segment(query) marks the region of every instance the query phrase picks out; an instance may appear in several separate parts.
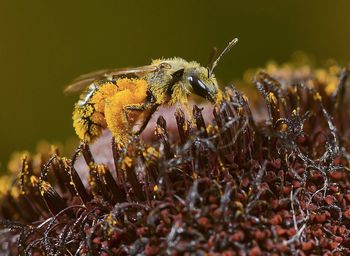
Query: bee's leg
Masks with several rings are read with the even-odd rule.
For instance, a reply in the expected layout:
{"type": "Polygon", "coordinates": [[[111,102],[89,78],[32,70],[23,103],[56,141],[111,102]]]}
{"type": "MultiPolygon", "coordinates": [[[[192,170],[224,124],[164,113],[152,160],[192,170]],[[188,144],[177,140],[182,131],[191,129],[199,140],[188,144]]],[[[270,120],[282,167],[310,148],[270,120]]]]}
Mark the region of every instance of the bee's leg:
{"type": "Polygon", "coordinates": [[[124,108],[123,109],[126,120],[128,120],[128,112],[131,111],[141,112],[146,110],[150,110],[150,112],[142,123],[142,124],[138,130],[134,133],[132,134],[137,135],[138,135],[144,130],[156,109],[157,109],[158,105],[146,103],[142,104],[133,104],[124,106],[124,108]]]}
{"type": "Polygon", "coordinates": [[[135,104],[125,105],[123,109],[125,110],[123,111],[141,111],[146,110],[146,109],[148,105],[149,104],[145,104],[146,103],[142,104],[135,104]]]}
{"type": "Polygon", "coordinates": [[[156,110],[158,106],[152,106],[152,108],[150,108],[150,112],[147,116],[143,121],[142,125],[140,127],[134,134],[137,135],[141,134],[144,129],[145,129],[153,114],[156,110]]]}
{"type": "MultiPolygon", "coordinates": [[[[145,110],[146,108],[146,104],[131,104],[129,105],[125,105],[123,108],[123,110],[124,124],[131,129],[129,119],[130,121],[129,113],[134,111],[139,112],[141,112],[145,110]]],[[[130,131],[129,135],[133,135],[134,134],[130,131]]]]}

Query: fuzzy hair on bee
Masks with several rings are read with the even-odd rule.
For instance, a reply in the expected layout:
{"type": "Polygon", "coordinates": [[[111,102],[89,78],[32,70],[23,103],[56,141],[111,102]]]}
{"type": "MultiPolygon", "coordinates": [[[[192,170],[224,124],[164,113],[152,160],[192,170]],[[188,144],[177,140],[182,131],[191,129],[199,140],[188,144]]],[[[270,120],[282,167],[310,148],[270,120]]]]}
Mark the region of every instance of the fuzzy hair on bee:
{"type": "Polygon", "coordinates": [[[102,70],[83,75],[74,80],[65,89],[66,93],[83,91],[79,100],[75,105],[73,113],[73,125],[79,138],[87,142],[91,142],[101,135],[103,129],[110,129],[117,143],[124,144],[129,140],[131,136],[140,134],[144,129],[152,116],[159,106],[169,106],[180,103],[185,109],[188,105],[188,98],[192,95],[197,95],[215,104],[221,100],[221,92],[214,74],[214,70],[220,59],[224,55],[239,41],[235,37],[218,56],[214,54],[208,67],[201,66],[198,62],[185,60],[178,57],[163,59],[157,59],[147,66],[132,68],[102,70]]]}

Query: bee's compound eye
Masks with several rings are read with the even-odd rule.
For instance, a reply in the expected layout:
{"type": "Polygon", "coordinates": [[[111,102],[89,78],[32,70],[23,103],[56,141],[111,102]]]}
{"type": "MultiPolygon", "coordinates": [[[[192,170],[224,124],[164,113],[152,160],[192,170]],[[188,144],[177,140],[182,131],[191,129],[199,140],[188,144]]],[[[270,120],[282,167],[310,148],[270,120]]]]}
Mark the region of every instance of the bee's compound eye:
{"type": "Polygon", "coordinates": [[[212,100],[211,99],[210,91],[209,89],[203,81],[199,79],[195,76],[189,76],[188,79],[188,81],[192,87],[194,93],[204,98],[212,100]]]}

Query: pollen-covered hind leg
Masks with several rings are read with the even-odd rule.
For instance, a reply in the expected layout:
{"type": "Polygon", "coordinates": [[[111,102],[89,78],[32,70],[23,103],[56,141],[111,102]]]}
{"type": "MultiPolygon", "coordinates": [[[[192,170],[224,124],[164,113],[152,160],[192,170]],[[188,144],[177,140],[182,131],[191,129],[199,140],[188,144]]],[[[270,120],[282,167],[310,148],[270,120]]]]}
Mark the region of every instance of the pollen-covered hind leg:
{"type": "MultiPolygon", "coordinates": [[[[133,104],[127,105],[123,107],[123,111],[124,121],[129,124],[131,119],[133,123],[137,121],[133,116],[133,111],[134,113],[136,112],[137,113],[137,117],[149,109],[150,109],[150,107],[148,103],[145,103],[141,104],[133,104]]],[[[132,135],[139,135],[143,130],[146,126],[149,120],[150,120],[151,114],[147,112],[147,116],[142,121],[142,123],[140,127],[136,132],[132,132],[132,127],[130,127],[129,134],[132,135]]]]}
{"type": "Polygon", "coordinates": [[[126,90],[121,92],[116,93],[113,97],[107,99],[104,111],[106,121],[108,129],[111,131],[116,140],[120,142],[124,142],[128,140],[130,128],[133,124],[132,122],[132,118],[128,118],[125,114],[124,107],[128,103],[126,102],[133,98],[133,94],[130,90],[126,90]]]}
{"type": "Polygon", "coordinates": [[[117,81],[118,87],[120,90],[112,96],[107,98],[105,102],[104,111],[107,127],[112,133],[116,140],[124,144],[130,139],[130,135],[132,135],[132,129],[137,121],[144,117],[147,112],[148,101],[147,100],[147,82],[143,80],[121,79],[117,81]],[[142,111],[146,111],[145,113],[142,111]]]}
{"type": "Polygon", "coordinates": [[[142,123],[137,131],[136,131],[131,134],[135,135],[139,135],[146,127],[153,114],[156,110],[158,106],[158,105],[146,103],[144,104],[133,104],[125,106],[124,106],[123,110],[125,111],[126,118],[128,118],[128,112],[133,111],[137,111],[142,112],[147,111],[146,116],[143,118],[142,123]]]}

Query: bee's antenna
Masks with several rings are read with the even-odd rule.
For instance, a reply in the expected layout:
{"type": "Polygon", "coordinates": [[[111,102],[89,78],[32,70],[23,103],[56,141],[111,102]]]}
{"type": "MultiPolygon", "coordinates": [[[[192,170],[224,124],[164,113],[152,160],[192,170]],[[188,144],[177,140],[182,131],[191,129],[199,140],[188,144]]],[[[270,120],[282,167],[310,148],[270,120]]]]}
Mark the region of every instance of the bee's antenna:
{"type": "MultiPolygon", "coordinates": [[[[238,38],[233,38],[235,39],[231,40],[224,50],[223,50],[215,60],[210,62],[209,65],[209,72],[211,75],[218,64],[222,56],[223,56],[232,49],[233,46],[238,42],[238,38]]],[[[216,53],[215,55],[214,53],[212,58],[213,60],[216,56],[216,53]]]]}
{"type": "Polygon", "coordinates": [[[211,68],[212,67],[215,60],[217,56],[218,49],[215,47],[213,47],[211,52],[207,68],[208,70],[208,77],[210,76],[210,72],[211,68]]]}

